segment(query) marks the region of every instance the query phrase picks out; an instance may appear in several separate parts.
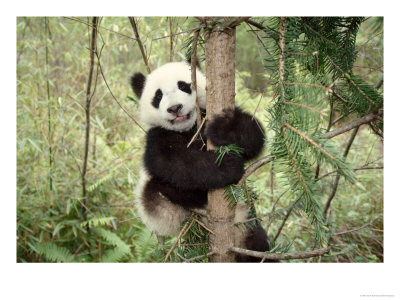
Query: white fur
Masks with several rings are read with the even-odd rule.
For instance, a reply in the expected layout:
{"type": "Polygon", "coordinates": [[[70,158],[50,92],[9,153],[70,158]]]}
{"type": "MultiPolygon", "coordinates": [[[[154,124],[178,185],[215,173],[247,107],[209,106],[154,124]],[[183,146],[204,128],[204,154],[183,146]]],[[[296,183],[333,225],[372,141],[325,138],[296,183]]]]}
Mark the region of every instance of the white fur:
{"type": "Polygon", "coordinates": [[[162,235],[173,236],[178,234],[180,230],[182,222],[188,217],[190,216],[190,212],[186,210],[181,206],[175,204],[168,200],[163,194],[159,193],[159,197],[157,200],[158,204],[155,209],[151,214],[146,211],[143,202],[143,192],[147,182],[152,178],[148,173],[145,168],[142,168],[139,174],[140,178],[135,191],[135,205],[142,222],[151,230],[153,230],[162,235]]]}
{"type": "MultiPolygon", "coordinates": [[[[177,81],[183,81],[187,83],[191,83],[191,66],[185,62],[168,63],[160,67],[147,76],[140,101],[140,116],[142,121],[151,127],[160,126],[167,129],[181,132],[189,130],[193,127],[197,117],[196,106],[196,94],[193,89],[190,95],[178,89],[177,81]],[[179,104],[184,105],[179,115],[185,115],[191,112],[191,117],[184,121],[173,123],[169,122],[177,116],[167,112],[167,108],[179,104]],[[162,91],[163,97],[158,108],[153,107],[151,103],[158,88],[162,91]]],[[[205,92],[206,80],[204,75],[197,67],[196,71],[197,93],[200,107],[205,109],[206,103],[206,90],[205,92]]]]}
{"type": "Polygon", "coordinates": [[[235,216],[234,221],[235,225],[234,236],[234,245],[238,247],[244,247],[245,245],[246,236],[247,236],[249,230],[246,224],[237,224],[244,222],[248,220],[249,210],[247,205],[243,203],[237,203],[235,210],[235,216]]]}

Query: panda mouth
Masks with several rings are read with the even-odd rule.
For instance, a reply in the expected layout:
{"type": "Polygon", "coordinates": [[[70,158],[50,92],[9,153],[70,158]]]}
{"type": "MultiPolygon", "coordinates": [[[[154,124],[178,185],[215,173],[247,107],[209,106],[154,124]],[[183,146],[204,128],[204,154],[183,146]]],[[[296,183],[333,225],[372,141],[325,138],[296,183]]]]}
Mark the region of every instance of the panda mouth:
{"type": "Polygon", "coordinates": [[[172,120],[170,122],[173,124],[183,122],[187,120],[191,117],[191,112],[185,115],[177,116],[172,120]]]}

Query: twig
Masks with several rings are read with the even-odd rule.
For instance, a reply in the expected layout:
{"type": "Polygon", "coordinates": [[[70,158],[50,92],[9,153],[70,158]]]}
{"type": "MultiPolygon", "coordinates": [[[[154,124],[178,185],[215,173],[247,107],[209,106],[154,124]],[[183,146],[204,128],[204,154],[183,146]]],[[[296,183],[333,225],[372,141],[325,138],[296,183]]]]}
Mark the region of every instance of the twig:
{"type": "Polygon", "coordinates": [[[279,236],[285,224],[293,210],[296,205],[300,200],[302,197],[304,193],[302,193],[298,198],[290,207],[285,216],[285,217],[282,222],[276,234],[275,235],[273,240],[276,241],[276,240],[279,236]]]}
{"type": "Polygon", "coordinates": [[[80,202],[82,206],[82,210],[85,220],[87,220],[87,215],[88,209],[86,205],[87,199],[86,178],[88,158],[89,147],[90,133],[90,116],[91,92],[91,88],[93,75],[94,63],[94,55],[97,51],[97,33],[98,17],[92,17],[92,33],[90,41],[90,62],[89,73],[87,82],[86,97],[86,105],[85,109],[86,119],[85,142],[84,156],[82,172],[82,202],[80,202]]]}
{"type": "Polygon", "coordinates": [[[197,219],[195,218],[193,219],[201,226],[208,231],[213,234],[215,234],[214,232],[203,223],[197,219]]]}
{"type": "Polygon", "coordinates": [[[293,105],[295,106],[302,107],[309,110],[317,113],[321,115],[322,117],[325,113],[322,111],[320,111],[314,108],[300,103],[292,102],[282,102],[283,104],[288,105],[293,105]]]}
{"type": "Polygon", "coordinates": [[[212,255],[215,253],[212,251],[210,252],[206,253],[208,254],[200,255],[195,257],[189,258],[191,259],[185,259],[184,257],[180,257],[185,260],[184,261],[185,263],[189,263],[193,261],[197,261],[196,260],[211,256],[212,255]]]}
{"type": "Polygon", "coordinates": [[[333,235],[340,235],[349,233],[353,232],[358,231],[371,225],[373,221],[368,223],[360,227],[349,230],[336,233],[333,233],[333,235]]]}
{"type": "Polygon", "coordinates": [[[334,159],[334,156],[327,151],[321,146],[317,143],[311,138],[306,135],[297,129],[292,126],[288,123],[286,123],[285,126],[286,127],[300,136],[311,144],[318,149],[327,156],[332,159],[334,159]]]}
{"type": "Polygon", "coordinates": [[[243,185],[243,184],[247,178],[249,176],[254,172],[260,167],[274,160],[276,158],[273,156],[267,156],[260,159],[252,164],[246,169],[244,174],[240,180],[237,185],[239,186],[243,185]]]}
{"type": "Polygon", "coordinates": [[[375,89],[378,90],[380,90],[378,89],[382,86],[383,82],[383,78],[381,79],[380,80],[375,86],[375,89]]]}
{"type": "Polygon", "coordinates": [[[167,35],[157,38],[152,39],[152,41],[154,41],[162,39],[171,37],[182,34],[189,32],[190,32],[194,29],[190,29],[176,33],[168,35],[167,35]]]}
{"type": "Polygon", "coordinates": [[[50,206],[53,206],[53,162],[52,139],[52,127],[53,121],[52,123],[51,106],[50,90],[49,71],[49,51],[48,42],[50,29],[49,26],[49,19],[45,16],[45,36],[46,40],[45,44],[46,62],[46,86],[48,106],[47,105],[48,113],[48,135],[49,167],[49,194],[50,206]]]}
{"type": "Polygon", "coordinates": [[[249,21],[250,17],[239,17],[237,18],[231,22],[226,26],[232,28],[237,26],[243,22],[249,21]]]}
{"type": "MultiPolygon", "coordinates": [[[[338,186],[340,178],[340,174],[337,174],[335,180],[334,185],[327,201],[325,205],[323,213],[326,218],[327,212],[336,193],[338,186]]],[[[360,127],[361,126],[359,126],[354,129],[350,138],[346,146],[343,156],[344,160],[346,158],[348,154],[352,144],[357,134],[360,127]]]]}
{"type": "MultiPolygon", "coordinates": [[[[116,31],[114,31],[103,26],[98,26],[98,29],[103,29],[116,34],[132,40],[135,40],[136,42],[136,39],[124,34],[120,33],[116,31]]],[[[79,19],[68,17],[64,17],[62,18],[78,22],[86,25],[90,27],[94,26],[93,25],[89,23],[79,19]]]]}
{"type": "Polygon", "coordinates": [[[302,259],[319,256],[321,256],[329,252],[331,248],[332,247],[328,247],[311,251],[304,252],[282,253],[267,253],[234,247],[230,247],[230,250],[237,253],[244,255],[247,255],[263,259],[276,260],[302,259]]]}
{"type": "Polygon", "coordinates": [[[169,41],[170,41],[169,45],[170,43],[170,54],[169,61],[172,62],[173,60],[173,37],[172,32],[173,28],[172,17],[168,17],[169,24],[170,34],[171,35],[169,41]]]}
{"type": "Polygon", "coordinates": [[[252,121],[255,117],[255,115],[257,111],[261,101],[263,97],[264,93],[261,93],[260,98],[256,107],[252,116],[252,121]]]}
{"type": "Polygon", "coordinates": [[[206,120],[206,118],[203,118],[203,119],[199,127],[198,128],[197,132],[196,132],[190,141],[187,146],[188,149],[190,146],[194,141],[197,137],[201,131],[202,127],[203,127],[206,120]]]}
{"type": "Polygon", "coordinates": [[[132,27],[137,41],[142,55],[144,61],[147,69],[148,73],[151,73],[148,63],[147,55],[145,53],[143,45],[138,32],[134,17],[128,17],[130,21],[132,27]]]}
{"type": "MultiPolygon", "coordinates": [[[[371,167],[365,166],[367,167],[362,167],[351,169],[354,171],[364,170],[373,169],[382,169],[385,167],[381,166],[369,166],[371,167]]],[[[320,177],[315,180],[318,181],[324,178],[337,172],[337,170],[330,172],[320,176],[320,177]]]]}
{"type": "Polygon", "coordinates": [[[348,131],[359,126],[370,122],[377,118],[378,113],[372,112],[374,113],[369,113],[369,114],[354,121],[348,123],[338,128],[323,135],[322,136],[321,138],[325,139],[329,139],[348,131]]]}
{"type": "Polygon", "coordinates": [[[331,87],[324,86],[319,84],[303,82],[284,82],[285,85],[297,85],[306,86],[315,87],[323,89],[328,93],[330,93],[332,91],[331,87]]]}
{"type": "Polygon", "coordinates": [[[113,98],[124,112],[134,121],[134,123],[146,133],[145,129],[141,126],[131,114],[123,107],[114,95],[110,87],[109,86],[103,71],[99,56],[98,55],[96,51],[96,54],[98,61],[101,73],[104,81],[110,93],[113,98]]]}
{"type": "Polygon", "coordinates": [[[196,78],[197,68],[196,64],[197,62],[197,43],[199,35],[200,30],[199,29],[194,32],[193,37],[192,45],[191,66],[191,72],[192,88],[193,90],[196,94],[196,101],[197,121],[197,126],[199,129],[202,122],[201,119],[201,113],[199,104],[198,100],[197,89],[197,76],[196,78]]]}
{"type": "Polygon", "coordinates": [[[189,222],[185,223],[185,224],[181,230],[177,238],[174,243],[169,250],[164,260],[164,262],[168,262],[167,261],[173,250],[174,250],[178,243],[181,238],[186,235],[186,234],[193,224],[195,220],[194,218],[189,225],[189,222]]]}

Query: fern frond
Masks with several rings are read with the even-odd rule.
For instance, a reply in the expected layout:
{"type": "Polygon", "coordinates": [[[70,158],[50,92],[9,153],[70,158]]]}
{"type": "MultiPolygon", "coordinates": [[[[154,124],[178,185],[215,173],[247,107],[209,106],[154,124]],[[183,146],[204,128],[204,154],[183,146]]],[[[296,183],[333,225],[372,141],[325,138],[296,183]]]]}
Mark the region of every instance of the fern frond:
{"type": "Polygon", "coordinates": [[[113,217],[93,217],[85,221],[81,222],[80,225],[82,227],[89,226],[89,228],[96,227],[100,226],[109,225],[110,222],[116,218],[113,217]]]}
{"type": "Polygon", "coordinates": [[[74,256],[71,253],[67,248],[58,246],[55,243],[49,242],[45,243],[37,243],[35,246],[36,250],[38,251],[40,255],[44,256],[48,261],[57,262],[71,262],[74,260],[74,256]]]}

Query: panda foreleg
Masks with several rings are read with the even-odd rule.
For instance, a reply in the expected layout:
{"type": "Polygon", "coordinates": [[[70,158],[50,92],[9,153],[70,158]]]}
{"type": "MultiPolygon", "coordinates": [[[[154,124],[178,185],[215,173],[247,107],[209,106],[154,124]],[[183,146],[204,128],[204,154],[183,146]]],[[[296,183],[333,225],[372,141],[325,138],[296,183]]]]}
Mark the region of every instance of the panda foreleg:
{"type": "Polygon", "coordinates": [[[160,144],[165,137],[161,136],[152,144],[148,145],[145,156],[145,165],[149,173],[163,182],[171,185],[180,190],[197,190],[206,191],[212,189],[220,188],[239,181],[244,172],[244,161],[242,158],[229,154],[224,157],[220,166],[216,165],[216,154],[212,151],[203,151],[187,148],[187,143],[183,144],[160,144]]]}

